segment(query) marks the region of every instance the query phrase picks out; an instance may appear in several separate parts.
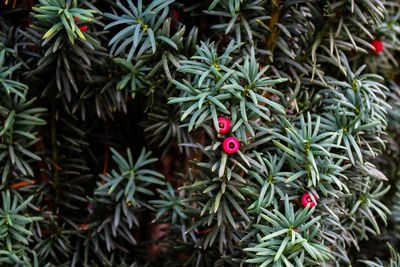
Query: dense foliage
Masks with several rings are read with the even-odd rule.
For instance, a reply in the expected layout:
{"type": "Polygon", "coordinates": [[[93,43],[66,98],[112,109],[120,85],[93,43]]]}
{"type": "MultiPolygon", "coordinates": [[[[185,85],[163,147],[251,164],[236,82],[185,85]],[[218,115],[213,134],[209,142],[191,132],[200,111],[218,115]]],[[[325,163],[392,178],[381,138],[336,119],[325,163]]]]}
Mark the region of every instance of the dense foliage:
{"type": "Polygon", "coordinates": [[[7,266],[224,266],[398,266],[400,242],[400,92],[398,73],[400,44],[400,3],[396,1],[366,0],[337,1],[223,0],[186,1],[182,0],[51,0],[25,1],[0,1],[0,264],[7,266]]]}

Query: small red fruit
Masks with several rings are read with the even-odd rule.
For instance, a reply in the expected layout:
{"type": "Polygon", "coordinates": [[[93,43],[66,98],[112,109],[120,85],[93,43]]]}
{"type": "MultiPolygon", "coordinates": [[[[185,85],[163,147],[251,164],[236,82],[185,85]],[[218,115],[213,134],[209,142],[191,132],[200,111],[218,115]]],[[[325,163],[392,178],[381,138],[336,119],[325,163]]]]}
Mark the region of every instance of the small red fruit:
{"type": "MultiPolygon", "coordinates": [[[[219,117],[218,119],[219,133],[225,133],[229,131],[230,127],[230,121],[227,119],[223,117],[219,117]]],[[[216,127],[214,124],[214,128],[216,129],[216,127]]]]}
{"type": "Polygon", "coordinates": [[[173,15],[176,20],[179,20],[179,13],[175,10],[173,10],[173,15]]]}
{"type": "Polygon", "coordinates": [[[83,26],[78,28],[83,32],[85,32],[86,31],[88,27],[87,26],[83,26]]]}
{"type": "MultiPolygon", "coordinates": [[[[79,27],[80,31],[85,32],[87,30],[87,26],[81,26],[83,27],[79,27]]],[[[72,18],[75,20],[76,20],[80,19],[77,17],[72,18]]],[[[76,23],[76,25],[82,24],[80,23],[76,23]]]]}
{"type": "Polygon", "coordinates": [[[239,149],[240,145],[237,139],[233,137],[227,137],[223,142],[223,147],[224,151],[228,154],[232,154],[236,152],[239,149]]]}
{"type": "MultiPolygon", "coordinates": [[[[177,20],[179,20],[179,13],[175,10],[173,10],[173,17],[177,20]]],[[[171,19],[170,23],[170,27],[174,26],[173,25],[173,21],[171,19]]],[[[171,16],[169,14],[165,17],[167,18],[170,18],[171,16]]]]}
{"type": "Polygon", "coordinates": [[[376,54],[382,51],[383,49],[383,44],[381,40],[377,39],[373,40],[370,44],[375,48],[370,50],[372,51],[371,52],[376,54]]]}
{"type": "Polygon", "coordinates": [[[303,194],[303,195],[301,199],[301,201],[304,207],[305,207],[309,204],[310,204],[309,208],[311,208],[316,204],[316,200],[317,201],[315,196],[311,194],[307,193],[303,194]]]}

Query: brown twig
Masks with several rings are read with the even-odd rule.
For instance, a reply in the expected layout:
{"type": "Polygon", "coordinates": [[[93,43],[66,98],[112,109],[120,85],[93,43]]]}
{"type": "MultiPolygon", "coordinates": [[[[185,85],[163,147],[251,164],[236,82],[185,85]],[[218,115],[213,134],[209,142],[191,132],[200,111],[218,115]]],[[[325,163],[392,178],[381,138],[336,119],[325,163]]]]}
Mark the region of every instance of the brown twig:
{"type": "MultiPolygon", "coordinates": [[[[276,25],[278,22],[280,14],[282,7],[280,4],[280,0],[276,0],[272,2],[272,9],[274,9],[274,11],[270,19],[269,26],[271,30],[271,32],[267,41],[265,49],[271,51],[272,56],[275,45],[275,42],[277,38],[279,33],[279,29],[276,25]]],[[[270,58],[268,57],[265,63],[268,66],[271,62],[270,58]]]]}

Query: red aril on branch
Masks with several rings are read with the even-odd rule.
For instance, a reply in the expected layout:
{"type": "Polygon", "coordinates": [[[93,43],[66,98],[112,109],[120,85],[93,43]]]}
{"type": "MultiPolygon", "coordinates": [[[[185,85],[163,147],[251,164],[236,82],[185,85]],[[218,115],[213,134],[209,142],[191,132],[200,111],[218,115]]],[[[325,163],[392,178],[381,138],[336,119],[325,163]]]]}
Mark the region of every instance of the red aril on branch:
{"type": "MultiPolygon", "coordinates": [[[[80,31],[85,32],[87,30],[87,26],[81,26],[83,27],[79,27],[80,31]]],[[[74,20],[78,20],[79,18],[78,17],[74,17],[74,20]]],[[[76,23],[76,25],[80,25],[82,23],[76,23]]]]}
{"type": "Polygon", "coordinates": [[[233,137],[227,137],[223,142],[223,147],[224,151],[228,154],[232,154],[236,152],[239,149],[240,145],[237,139],[233,137]]]}
{"type": "Polygon", "coordinates": [[[315,196],[311,194],[307,193],[303,194],[303,195],[301,199],[301,201],[304,207],[306,207],[309,203],[310,205],[309,207],[311,208],[315,205],[317,201],[315,196]]]}
{"type": "MultiPolygon", "coordinates": [[[[218,123],[219,129],[219,133],[225,133],[229,131],[230,127],[230,121],[227,119],[223,117],[218,117],[218,123]]],[[[216,127],[214,124],[214,128],[216,129],[216,127]]]]}
{"type": "MultiPolygon", "coordinates": [[[[175,10],[173,10],[173,17],[177,20],[179,20],[179,13],[175,10]]],[[[174,26],[173,25],[173,21],[171,19],[170,23],[170,27],[174,26]]],[[[170,18],[171,16],[169,14],[165,17],[167,18],[170,18]]]]}
{"type": "Polygon", "coordinates": [[[376,54],[382,51],[383,49],[383,44],[381,40],[377,39],[373,40],[370,44],[375,48],[370,50],[372,51],[371,52],[376,54]]]}

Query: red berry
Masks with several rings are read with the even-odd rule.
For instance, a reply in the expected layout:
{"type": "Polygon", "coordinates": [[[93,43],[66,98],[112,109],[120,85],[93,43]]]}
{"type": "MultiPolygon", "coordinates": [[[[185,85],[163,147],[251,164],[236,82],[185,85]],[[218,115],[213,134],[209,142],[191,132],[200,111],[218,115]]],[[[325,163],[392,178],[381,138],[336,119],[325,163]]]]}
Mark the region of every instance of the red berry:
{"type": "Polygon", "coordinates": [[[175,10],[173,10],[173,15],[176,20],[179,20],[179,13],[175,10]]]}
{"type": "Polygon", "coordinates": [[[87,26],[83,26],[78,28],[83,32],[85,32],[87,30],[87,26]]]}
{"type": "Polygon", "coordinates": [[[309,204],[310,204],[309,208],[311,208],[316,204],[316,200],[317,201],[315,196],[311,194],[307,193],[303,194],[303,195],[301,199],[301,201],[304,207],[305,207],[309,204]]]}
{"type": "MultiPolygon", "coordinates": [[[[80,31],[85,32],[87,30],[87,26],[81,26],[83,27],[79,27],[80,31]]],[[[72,18],[75,20],[76,20],[80,19],[77,17],[72,18]]],[[[80,25],[82,23],[76,23],[76,25],[80,25]]]]}
{"type": "MultiPolygon", "coordinates": [[[[219,117],[218,119],[219,133],[225,133],[229,131],[230,127],[230,121],[227,119],[223,117],[219,117]]],[[[216,127],[214,124],[214,128],[216,129],[216,127]]]]}
{"type": "Polygon", "coordinates": [[[237,139],[233,137],[227,137],[223,142],[223,147],[224,151],[228,154],[230,154],[234,153],[239,149],[240,145],[237,139]]]}
{"type": "MultiPolygon", "coordinates": [[[[179,20],[179,13],[175,10],[173,10],[173,17],[177,20],[179,20]]],[[[173,21],[171,19],[170,23],[170,27],[174,26],[173,25],[173,21]]],[[[171,15],[167,14],[166,18],[170,18],[170,16],[171,15]]]]}
{"type": "Polygon", "coordinates": [[[372,51],[371,52],[376,54],[382,51],[383,49],[383,44],[381,40],[377,39],[373,40],[370,44],[375,48],[370,50],[372,51]]]}

